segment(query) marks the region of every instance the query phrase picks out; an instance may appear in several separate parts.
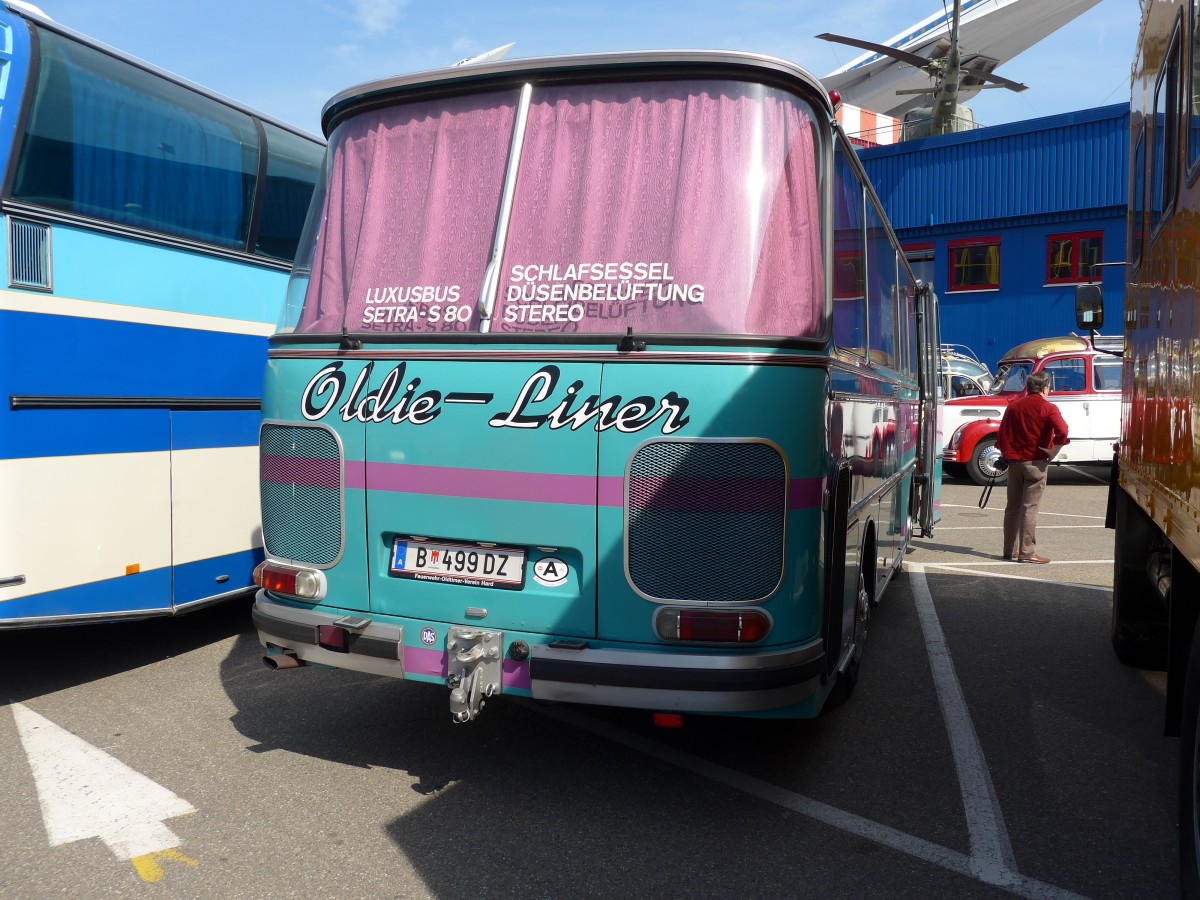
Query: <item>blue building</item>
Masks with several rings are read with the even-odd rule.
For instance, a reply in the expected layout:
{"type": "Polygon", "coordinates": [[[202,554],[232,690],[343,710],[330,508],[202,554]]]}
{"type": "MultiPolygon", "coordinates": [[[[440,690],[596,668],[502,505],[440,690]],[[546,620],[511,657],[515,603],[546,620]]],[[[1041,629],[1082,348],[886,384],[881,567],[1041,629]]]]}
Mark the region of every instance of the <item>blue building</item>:
{"type": "Polygon", "coordinates": [[[941,302],[943,341],[968,345],[991,368],[1011,348],[1028,340],[1074,332],[1074,286],[1093,277],[1104,285],[1106,332],[1117,333],[1122,323],[1125,267],[1112,264],[1093,269],[1095,263],[1119,263],[1125,260],[1129,138],[1129,107],[1122,104],[861,150],[860,156],[918,276],[932,282],[941,302]]]}

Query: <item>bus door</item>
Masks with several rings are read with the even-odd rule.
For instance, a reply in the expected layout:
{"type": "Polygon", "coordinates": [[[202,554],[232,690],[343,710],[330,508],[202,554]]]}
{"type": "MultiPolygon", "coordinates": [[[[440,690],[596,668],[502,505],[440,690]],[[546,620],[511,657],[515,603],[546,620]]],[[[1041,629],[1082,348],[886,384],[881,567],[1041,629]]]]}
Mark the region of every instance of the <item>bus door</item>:
{"type": "Polygon", "coordinates": [[[488,361],[484,352],[457,361],[412,359],[374,362],[370,389],[375,396],[365,433],[366,530],[371,612],[431,622],[477,622],[481,627],[587,638],[595,635],[596,595],[594,568],[597,489],[597,432],[591,424],[573,429],[567,417],[600,391],[600,365],[589,363],[488,361]]]}
{"type": "Polygon", "coordinates": [[[254,567],[262,559],[262,539],[258,506],[246,503],[244,498],[258,493],[258,432],[261,415],[256,402],[245,401],[246,408],[171,412],[170,493],[170,528],[172,584],[172,607],[178,608],[250,586],[254,567]]]}
{"type": "Polygon", "coordinates": [[[817,635],[823,616],[822,601],[808,590],[819,571],[825,456],[818,429],[826,394],[825,367],[797,365],[673,364],[614,363],[605,365],[603,394],[641,416],[626,413],[625,427],[604,428],[599,437],[600,501],[598,512],[599,638],[640,642],[670,639],[677,630],[664,620],[684,610],[763,604],[773,618],[772,640],[793,641],[817,635]]]}
{"type": "Polygon", "coordinates": [[[941,407],[938,396],[938,368],[940,357],[940,316],[937,298],[930,285],[923,283],[918,290],[916,318],[920,364],[918,368],[920,397],[919,406],[918,473],[914,490],[916,520],[923,536],[930,536],[936,523],[940,521],[941,465],[940,453],[943,439],[941,432],[941,407]]]}

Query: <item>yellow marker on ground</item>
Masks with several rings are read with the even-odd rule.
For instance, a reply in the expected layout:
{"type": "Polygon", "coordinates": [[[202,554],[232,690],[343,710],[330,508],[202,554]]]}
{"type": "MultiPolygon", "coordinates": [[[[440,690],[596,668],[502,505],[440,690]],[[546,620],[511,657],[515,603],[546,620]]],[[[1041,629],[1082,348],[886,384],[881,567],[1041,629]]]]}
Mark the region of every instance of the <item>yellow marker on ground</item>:
{"type": "Polygon", "coordinates": [[[155,883],[161,880],[165,874],[159,862],[167,860],[184,864],[190,867],[198,867],[197,861],[185,856],[176,849],[172,848],[146,854],[136,857],[131,860],[140,877],[147,883],[155,883]]]}

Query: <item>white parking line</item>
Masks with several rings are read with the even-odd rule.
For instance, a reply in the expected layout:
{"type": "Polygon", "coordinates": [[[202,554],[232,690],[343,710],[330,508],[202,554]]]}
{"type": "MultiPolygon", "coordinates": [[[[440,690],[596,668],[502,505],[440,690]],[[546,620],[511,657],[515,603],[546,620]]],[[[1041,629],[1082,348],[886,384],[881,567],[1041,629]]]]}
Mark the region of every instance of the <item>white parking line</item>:
{"type": "MultiPolygon", "coordinates": [[[[965,526],[950,526],[940,525],[936,527],[939,533],[945,531],[981,530],[996,531],[997,525],[965,526]]],[[[1037,530],[1058,529],[1068,529],[1072,530],[1087,529],[1105,529],[1104,525],[1039,525],[1037,530]]]]}
{"type": "MultiPolygon", "coordinates": [[[[991,578],[1046,583],[1046,579],[1002,573],[993,571],[979,571],[976,566],[1018,566],[1016,562],[995,562],[963,563],[927,563],[921,564],[927,569],[947,569],[959,574],[977,575],[991,578]]],[[[1073,588],[1111,593],[1111,586],[1055,581],[1056,585],[1069,588],[1073,588]]],[[[1092,561],[1061,561],[1058,565],[1070,565],[1090,563],[1105,563],[1111,566],[1112,560],[1092,561]]],[[[906,568],[913,564],[905,563],[906,568]]]]}
{"type": "Polygon", "coordinates": [[[922,566],[915,564],[906,567],[911,575],[914,599],[930,661],[935,686],[949,737],[962,795],[970,839],[972,872],[988,884],[1009,885],[1016,873],[1016,864],[1003,817],[986,762],[963,695],[937,615],[922,566]]]}
{"type": "MultiPolygon", "coordinates": [[[[1065,513],[1055,513],[1039,510],[1039,519],[1043,516],[1053,516],[1104,521],[1106,516],[1085,515],[1065,513]]],[[[978,505],[958,504],[952,504],[942,503],[940,508],[955,508],[979,510],[978,505]]],[[[985,508],[981,511],[994,513],[999,516],[1003,516],[1003,508],[985,508]]]]}
{"type": "Polygon", "coordinates": [[[823,823],[989,885],[1000,887],[1022,897],[1082,900],[1080,895],[1019,873],[993,783],[959,683],[924,574],[922,564],[906,563],[903,569],[910,574],[914,598],[959,780],[969,834],[970,856],[790,791],[755,777],[662,744],[560,706],[532,705],[527,707],[618,744],[823,823]]]}
{"type": "MultiPolygon", "coordinates": [[[[994,559],[996,560],[953,562],[943,562],[905,563],[906,567],[931,567],[960,569],[966,567],[1010,567],[1020,565],[1027,566],[1032,565],[1027,563],[1019,563],[1013,560],[994,559]]],[[[1093,559],[1091,560],[1053,560],[1049,563],[1037,565],[1084,565],[1099,564],[1110,565],[1114,564],[1114,559],[1093,559]]]]}
{"type": "Polygon", "coordinates": [[[1077,474],[1087,477],[1100,484],[1106,486],[1110,484],[1109,480],[1100,478],[1075,466],[1065,464],[1061,464],[1063,468],[1065,468],[1077,474]]]}
{"type": "MultiPolygon", "coordinates": [[[[679,768],[846,832],[976,880],[985,881],[974,869],[971,858],[959,852],[837,808],[747,774],[676,749],[598,720],[591,719],[566,707],[529,704],[528,708],[679,768]]],[[[1059,900],[1083,900],[1082,896],[1010,870],[1001,886],[1020,897],[1059,900]]]]}

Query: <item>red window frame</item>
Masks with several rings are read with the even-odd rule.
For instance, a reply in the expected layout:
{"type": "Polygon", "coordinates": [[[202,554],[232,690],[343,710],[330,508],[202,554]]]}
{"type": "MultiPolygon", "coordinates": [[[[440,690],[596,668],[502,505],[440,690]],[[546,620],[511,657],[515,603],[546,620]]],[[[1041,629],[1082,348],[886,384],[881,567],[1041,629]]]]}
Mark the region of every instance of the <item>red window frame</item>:
{"type": "Polygon", "coordinates": [[[1077,284],[1086,283],[1091,279],[1080,271],[1083,254],[1083,242],[1093,240],[1099,243],[1099,251],[1095,263],[1103,262],[1103,231],[1091,231],[1048,235],[1047,242],[1046,284],[1077,284]],[[1067,252],[1063,253],[1065,247],[1067,252]]]}
{"type": "Polygon", "coordinates": [[[948,241],[949,270],[948,277],[948,292],[959,292],[989,290],[998,290],[1000,286],[1000,252],[1001,240],[999,236],[983,237],[948,241]],[[984,251],[980,255],[972,251],[984,251]]]}

